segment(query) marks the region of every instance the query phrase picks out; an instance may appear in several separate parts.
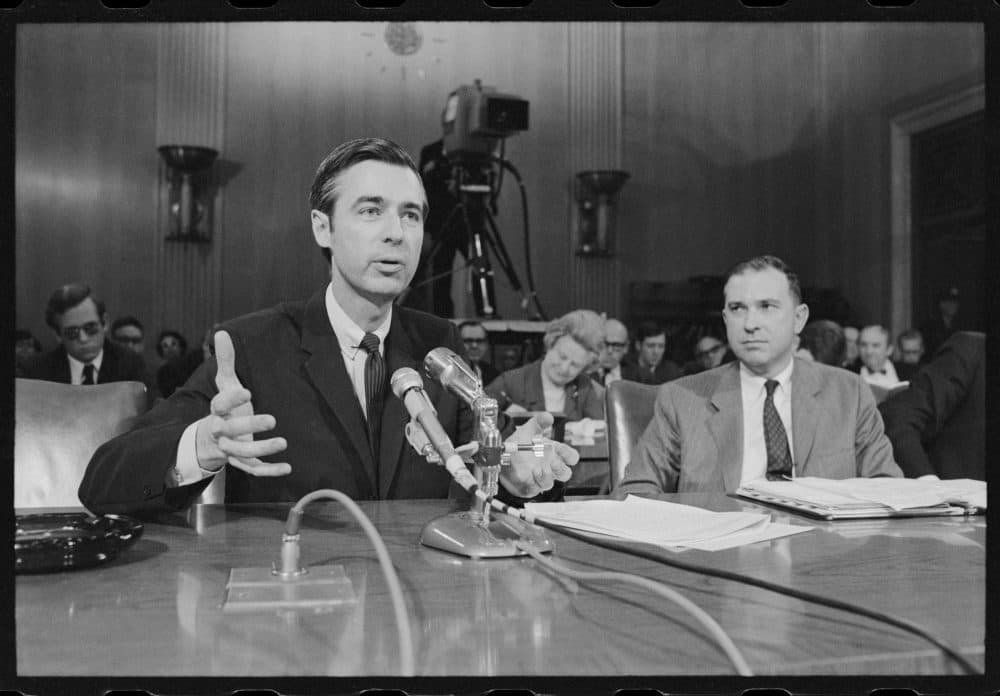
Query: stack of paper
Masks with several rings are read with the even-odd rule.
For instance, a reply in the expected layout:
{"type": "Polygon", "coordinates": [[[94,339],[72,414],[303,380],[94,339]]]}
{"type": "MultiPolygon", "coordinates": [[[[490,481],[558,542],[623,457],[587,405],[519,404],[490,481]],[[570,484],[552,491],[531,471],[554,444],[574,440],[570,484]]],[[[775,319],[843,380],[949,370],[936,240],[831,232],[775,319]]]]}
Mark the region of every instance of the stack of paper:
{"type": "Polygon", "coordinates": [[[767,540],[808,530],[812,527],[771,523],[769,514],[744,512],[714,512],[691,506],[629,495],[625,500],[595,500],[558,503],[526,503],[526,509],[551,521],[576,530],[674,548],[693,548],[705,550],[717,550],[767,540]]]}

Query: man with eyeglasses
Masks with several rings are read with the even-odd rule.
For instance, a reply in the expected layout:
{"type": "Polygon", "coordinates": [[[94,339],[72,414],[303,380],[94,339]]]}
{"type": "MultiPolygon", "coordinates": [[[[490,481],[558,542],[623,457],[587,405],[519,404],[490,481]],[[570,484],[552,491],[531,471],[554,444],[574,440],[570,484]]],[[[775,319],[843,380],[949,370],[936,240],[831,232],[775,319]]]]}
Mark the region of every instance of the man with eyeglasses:
{"type": "Polygon", "coordinates": [[[60,344],[53,350],[36,355],[21,363],[16,376],[77,385],[88,385],[128,380],[140,381],[150,386],[144,361],[139,355],[113,342],[106,336],[108,323],[104,303],[93,296],[90,287],[81,283],[71,283],[58,288],[49,299],[45,312],[46,322],[53,330],[60,344]]]}
{"type": "Polygon", "coordinates": [[[134,316],[124,316],[115,319],[111,325],[110,336],[113,341],[139,355],[144,355],[144,328],[142,323],[134,316]]]}
{"type": "Polygon", "coordinates": [[[459,323],[459,330],[471,367],[475,370],[483,385],[489,385],[501,372],[486,359],[489,348],[489,342],[487,332],[481,323],[472,320],[459,323]]]}
{"type": "Polygon", "coordinates": [[[596,382],[605,386],[622,379],[621,362],[626,353],[628,345],[628,331],[624,324],[616,319],[610,318],[605,320],[604,328],[605,338],[604,348],[599,355],[597,369],[590,373],[590,377],[596,382]]]}

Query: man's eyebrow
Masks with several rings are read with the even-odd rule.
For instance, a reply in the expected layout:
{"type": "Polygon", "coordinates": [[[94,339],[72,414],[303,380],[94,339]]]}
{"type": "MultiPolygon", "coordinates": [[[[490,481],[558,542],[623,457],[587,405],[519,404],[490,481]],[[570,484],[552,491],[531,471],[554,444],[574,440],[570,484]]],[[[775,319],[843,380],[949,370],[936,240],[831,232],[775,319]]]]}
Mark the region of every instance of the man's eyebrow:
{"type": "Polygon", "coordinates": [[[354,202],[352,208],[364,203],[374,204],[380,206],[384,205],[385,201],[384,197],[372,195],[364,195],[358,197],[354,202]]]}

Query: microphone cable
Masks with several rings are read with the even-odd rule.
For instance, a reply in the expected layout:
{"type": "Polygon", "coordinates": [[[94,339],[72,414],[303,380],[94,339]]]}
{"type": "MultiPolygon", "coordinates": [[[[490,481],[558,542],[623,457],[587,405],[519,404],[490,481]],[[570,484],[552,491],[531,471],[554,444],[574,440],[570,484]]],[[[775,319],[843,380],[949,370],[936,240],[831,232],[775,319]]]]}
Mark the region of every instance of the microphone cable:
{"type": "Polygon", "coordinates": [[[375,551],[388,588],[396,621],[401,659],[401,671],[403,676],[415,676],[415,663],[410,622],[399,580],[384,542],[376,528],[357,504],[345,494],[335,489],[319,489],[304,496],[289,511],[283,540],[282,559],[283,570],[290,564],[293,570],[297,565],[297,546],[300,522],[306,505],[318,499],[332,499],[341,503],[354,517],[369,539],[375,551]],[[290,559],[286,554],[291,541],[295,543],[290,559]]]}

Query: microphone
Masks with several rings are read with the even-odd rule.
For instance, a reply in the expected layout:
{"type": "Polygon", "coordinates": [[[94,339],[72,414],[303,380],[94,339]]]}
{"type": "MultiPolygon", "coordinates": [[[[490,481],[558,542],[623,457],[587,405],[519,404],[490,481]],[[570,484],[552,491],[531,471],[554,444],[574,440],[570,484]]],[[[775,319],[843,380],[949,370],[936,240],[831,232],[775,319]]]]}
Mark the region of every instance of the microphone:
{"type": "Polygon", "coordinates": [[[424,368],[427,376],[441,383],[444,387],[467,403],[473,405],[477,398],[483,396],[483,387],[479,378],[463,359],[451,350],[445,347],[437,347],[430,351],[424,359],[424,368]]]}
{"type": "Polygon", "coordinates": [[[456,451],[449,437],[438,419],[434,408],[423,389],[423,380],[417,371],[411,368],[405,367],[395,370],[390,381],[391,388],[396,397],[402,400],[410,416],[420,425],[431,444],[439,455],[444,465],[452,475],[458,477],[464,472],[463,480],[467,481],[472,478],[461,456],[456,451]]]}

